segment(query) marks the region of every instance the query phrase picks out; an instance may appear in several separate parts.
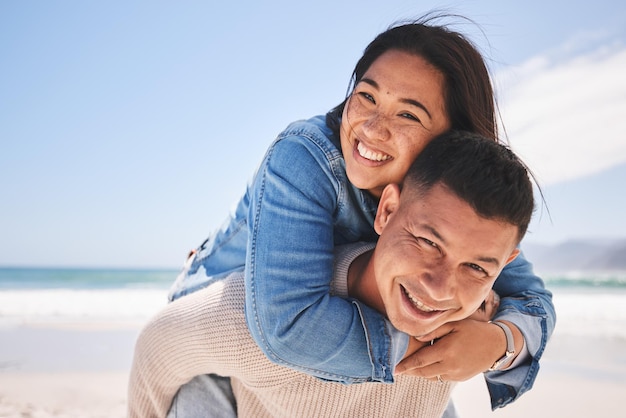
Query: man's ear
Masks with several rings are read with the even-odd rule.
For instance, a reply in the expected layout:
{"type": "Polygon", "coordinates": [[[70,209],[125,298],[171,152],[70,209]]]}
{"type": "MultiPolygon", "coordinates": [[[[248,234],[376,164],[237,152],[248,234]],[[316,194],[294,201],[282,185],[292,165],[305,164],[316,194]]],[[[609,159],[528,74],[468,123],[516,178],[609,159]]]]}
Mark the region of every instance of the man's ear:
{"type": "Polygon", "coordinates": [[[381,195],[374,223],[374,230],[380,235],[389,221],[391,216],[400,206],[400,186],[394,183],[386,186],[381,195]]]}
{"type": "Polygon", "coordinates": [[[515,248],[513,252],[512,252],[507,260],[506,259],[505,265],[510,263],[511,262],[518,256],[520,252],[519,248],[515,248]]]}

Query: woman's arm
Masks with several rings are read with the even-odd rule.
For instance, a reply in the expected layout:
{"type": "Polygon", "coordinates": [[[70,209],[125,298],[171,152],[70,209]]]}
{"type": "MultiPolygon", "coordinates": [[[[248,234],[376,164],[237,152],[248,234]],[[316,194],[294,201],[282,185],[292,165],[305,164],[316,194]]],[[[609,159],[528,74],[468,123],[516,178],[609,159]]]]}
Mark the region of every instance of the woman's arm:
{"type": "Polygon", "coordinates": [[[484,373],[492,400],[492,408],[502,407],[515,400],[532,387],[539,369],[539,361],[555,326],[556,314],[552,300],[552,293],[546,289],[542,280],[534,274],[531,263],[521,254],[504,269],[494,284],[494,288],[502,297],[500,307],[494,319],[502,321],[508,321],[516,326],[524,337],[525,344],[530,356],[526,361],[512,369],[484,373]]]}
{"type": "MultiPolygon", "coordinates": [[[[337,198],[348,185],[337,177],[343,170],[343,161],[337,151],[332,152],[313,140],[292,136],[282,139],[268,152],[252,184],[249,218],[249,236],[245,274],[246,288],[246,317],[251,334],[263,352],[272,361],[321,378],[349,383],[376,380],[389,382],[393,380],[391,336],[388,324],[378,312],[356,301],[329,296],[336,230],[346,226],[337,224],[335,215],[348,203],[337,198]]],[[[359,221],[358,208],[354,208],[355,235],[353,241],[364,238],[358,234],[373,234],[372,222],[365,220],[359,221]]],[[[404,335],[398,338],[404,342],[404,351],[409,339],[404,335]]]]}

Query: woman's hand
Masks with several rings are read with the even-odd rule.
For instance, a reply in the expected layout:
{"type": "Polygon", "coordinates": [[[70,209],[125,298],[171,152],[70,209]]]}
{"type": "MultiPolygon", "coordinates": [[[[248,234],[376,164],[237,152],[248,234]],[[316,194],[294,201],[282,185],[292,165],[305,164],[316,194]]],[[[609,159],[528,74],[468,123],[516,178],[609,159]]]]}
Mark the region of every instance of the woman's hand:
{"type": "Polygon", "coordinates": [[[472,319],[466,319],[461,321],[449,323],[444,325],[431,334],[424,337],[436,339],[433,345],[428,344],[403,360],[396,366],[396,374],[412,375],[435,379],[439,376],[444,380],[457,381],[463,381],[483,372],[493,365],[495,361],[501,358],[506,349],[506,341],[505,336],[501,329],[496,325],[472,319]],[[436,335],[442,335],[439,339],[436,335]]]}

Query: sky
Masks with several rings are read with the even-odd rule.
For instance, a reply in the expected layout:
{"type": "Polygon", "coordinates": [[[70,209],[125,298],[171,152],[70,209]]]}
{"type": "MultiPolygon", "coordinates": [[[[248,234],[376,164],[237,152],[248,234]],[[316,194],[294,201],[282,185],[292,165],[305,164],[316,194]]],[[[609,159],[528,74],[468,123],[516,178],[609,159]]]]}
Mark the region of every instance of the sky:
{"type": "MultiPolygon", "coordinates": [[[[367,44],[395,20],[416,17],[437,8],[464,15],[475,22],[457,22],[453,28],[469,35],[486,57],[492,73],[508,141],[532,169],[543,189],[587,178],[626,162],[626,7],[618,1],[521,2],[489,1],[438,2],[428,1],[243,1],[233,2],[183,1],[136,1],[80,2],[60,1],[0,2],[0,266],[50,266],[178,268],[187,253],[220,225],[242,192],[271,141],[289,122],[324,113],[344,99],[352,69],[367,44]]],[[[607,224],[598,234],[626,236],[626,225],[607,224]]],[[[551,240],[549,227],[539,236],[551,240]]],[[[596,193],[615,194],[614,187],[596,193]]],[[[593,202],[581,200],[593,212],[593,202]]]]}

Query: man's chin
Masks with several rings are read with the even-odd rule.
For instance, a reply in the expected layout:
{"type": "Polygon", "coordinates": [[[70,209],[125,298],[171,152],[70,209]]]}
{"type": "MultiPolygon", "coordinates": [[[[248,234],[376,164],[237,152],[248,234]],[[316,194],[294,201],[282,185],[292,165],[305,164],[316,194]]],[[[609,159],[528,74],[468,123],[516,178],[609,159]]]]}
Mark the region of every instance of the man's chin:
{"type": "Polygon", "coordinates": [[[437,327],[429,326],[427,327],[418,327],[420,328],[412,327],[406,327],[406,329],[403,329],[397,328],[401,331],[409,335],[419,339],[420,338],[429,334],[433,331],[436,330],[438,326],[437,327]]]}

